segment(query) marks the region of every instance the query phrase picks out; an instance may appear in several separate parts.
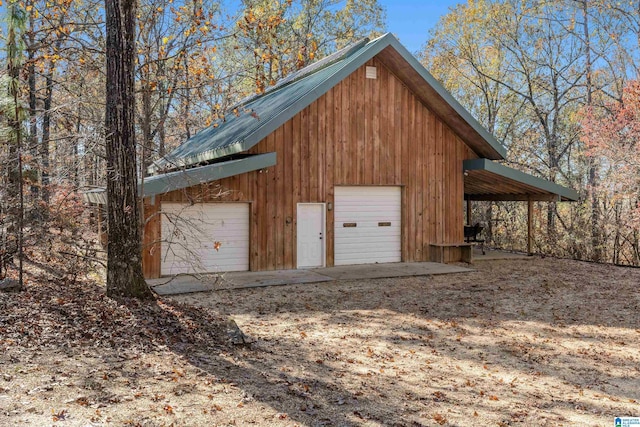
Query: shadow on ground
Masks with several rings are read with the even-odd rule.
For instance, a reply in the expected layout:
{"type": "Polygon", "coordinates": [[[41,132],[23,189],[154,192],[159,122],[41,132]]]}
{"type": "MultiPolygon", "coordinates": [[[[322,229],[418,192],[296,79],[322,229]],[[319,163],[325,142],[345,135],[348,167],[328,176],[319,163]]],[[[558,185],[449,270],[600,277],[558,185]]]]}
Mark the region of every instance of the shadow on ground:
{"type": "MultiPolygon", "coordinates": [[[[18,347],[41,353],[54,348],[72,358],[87,352],[116,362],[100,365],[105,374],[87,373],[89,379],[106,387],[128,356],[131,363],[121,376],[132,384],[172,373],[156,373],[147,365],[134,370],[139,352],[151,354],[168,350],[178,359],[185,360],[211,382],[201,392],[220,384],[233,388],[253,413],[245,419],[240,406],[223,410],[213,419],[260,425],[469,425],[547,425],[570,424],[593,425],[607,423],[613,415],[630,414],[640,398],[640,356],[637,346],[640,298],[637,291],[640,271],[564,260],[549,259],[534,261],[488,261],[476,266],[478,271],[459,275],[332,282],[272,288],[213,292],[142,303],[128,300],[116,301],[105,298],[103,290],[89,283],[66,286],[52,282],[16,295],[0,295],[2,346],[12,353],[18,347]],[[231,346],[224,327],[228,315],[233,316],[244,331],[257,340],[250,347],[231,346]]],[[[140,418],[140,425],[156,425],[152,418],[140,418]]]]}
{"type": "Polygon", "coordinates": [[[391,425],[432,425],[440,413],[449,413],[449,420],[473,420],[479,411],[496,423],[535,423],[539,425],[578,420],[599,420],[617,410],[624,414],[624,405],[640,400],[635,348],[619,336],[637,337],[639,299],[635,284],[640,283],[640,271],[564,260],[547,259],[532,263],[528,261],[497,261],[482,263],[476,273],[437,277],[338,282],[265,289],[223,291],[197,297],[208,308],[238,318],[259,340],[252,350],[233,350],[233,362],[193,363],[215,375],[233,379],[254,398],[288,415],[290,419],[309,425],[358,425],[369,422],[391,425]],[[416,353],[428,365],[410,364],[414,371],[393,368],[399,358],[416,353]]]}

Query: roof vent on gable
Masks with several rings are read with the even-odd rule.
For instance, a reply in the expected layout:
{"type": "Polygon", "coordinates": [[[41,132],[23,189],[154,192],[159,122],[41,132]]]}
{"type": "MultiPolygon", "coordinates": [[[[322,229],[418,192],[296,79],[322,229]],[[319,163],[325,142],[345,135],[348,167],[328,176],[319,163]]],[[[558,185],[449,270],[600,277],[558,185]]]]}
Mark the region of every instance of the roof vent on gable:
{"type": "Polygon", "coordinates": [[[377,79],[377,68],[373,66],[366,66],[366,68],[365,75],[367,79],[377,79]]]}

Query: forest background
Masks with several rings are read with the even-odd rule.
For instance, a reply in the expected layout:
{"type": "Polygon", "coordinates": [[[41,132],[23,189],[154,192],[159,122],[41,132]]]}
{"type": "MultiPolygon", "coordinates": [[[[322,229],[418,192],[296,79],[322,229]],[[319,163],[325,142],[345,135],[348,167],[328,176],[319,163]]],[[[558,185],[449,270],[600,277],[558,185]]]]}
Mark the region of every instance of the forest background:
{"type": "MultiPolygon", "coordinates": [[[[640,86],[637,82],[640,63],[640,1],[613,3],[599,0],[507,1],[472,1],[453,7],[425,37],[419,56],[424,66],[508,149],[507,164],[577,190],[581,197],[578,203],[534,203],[535,251],[563,257],[640,266],[640,86]]],[[[105,185],[105,30],[103,2],[90,0],[29,0],[4,3],[6,20],[1,26],[3,46],[0,76],[0,279],[6,274],[23,242],[26,257],[44,253],[44,261],[66,263],[68,275],[78,275],[87,259],[101,260],[92,234],[87,232],[91,218],[79,195],[81,191],[105,185]]],[[[374,37],[385,32],[385,10],[377,0],[248,0],[231,2],[207,0],[139,0],[138,12],[136,82],[139,171],[205,127],[215,125],[239,99],[261,92],[281,78],[362,37],[374,37]]],[[[483,222],[489,243],[508,249],[523,249],[526,242],[526,205],[521,202],[484,202],[474,204],[474,221],[483,222]]]]}

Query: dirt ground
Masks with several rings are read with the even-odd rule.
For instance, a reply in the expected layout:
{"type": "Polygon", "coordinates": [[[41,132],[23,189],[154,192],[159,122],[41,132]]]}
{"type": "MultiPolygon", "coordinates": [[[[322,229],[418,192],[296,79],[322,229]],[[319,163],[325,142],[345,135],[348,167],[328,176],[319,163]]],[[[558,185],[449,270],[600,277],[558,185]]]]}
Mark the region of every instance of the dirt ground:
{"type": "Polygon", "coordinates": [[[611,426],[615,416],[640,416],[640,270],[549,258],[476,263],[476,272],[439,276],[335,282],[203,293],[161,299],[150,305],[127,301],[117,303],[104,297],[102,290],[88,283],[65,286],[53,283],[33,283],[25,293],[0,295],[0,426],[39,425],[78,426],[128,425],[151,426],[304,426],[501,426],[520,425],[611,426]],[[224,325],[230,315],[255,342],[247,346],[230,345],[224,325]]]}

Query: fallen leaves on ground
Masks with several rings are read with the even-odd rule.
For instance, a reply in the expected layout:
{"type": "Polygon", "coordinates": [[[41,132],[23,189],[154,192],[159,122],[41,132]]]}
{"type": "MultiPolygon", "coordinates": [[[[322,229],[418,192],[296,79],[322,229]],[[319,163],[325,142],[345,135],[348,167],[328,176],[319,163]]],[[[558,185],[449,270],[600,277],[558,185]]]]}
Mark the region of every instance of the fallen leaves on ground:
{"type": "Polygon", "coordinates": [[[186,350],[190,347],[215,347],[226,343],[219,316],[202,310],[194,314],[192,309],[182,304],[160,299],[153,303],[143,302],[133,299],[114,300],[105,296],[104,289],[87,282],[69,286],[63,283],[48,282],[26,287],[26,291],[15,294],[0,294],[0,335],[2,344],[34,349],[44,349],[50,347],[74,349],[87,347],[96,348],[148,350],[165,346],[181,347],[186,350]]]}
{"type": "Polygon", "coordinates": [[[548,258],[476,263],[477,272],[442,276],[349,281],[215,292],[164,298],[152,303],[105,298],[104,289],[89,281],[71,285],[50,279],[32,278],[26,292],[0,295],[0,425],[137,425],[152,426],[269,425],[280,426],[380,425],[415,426],[450,425],[607,425],[614,416],[637,414],[640,376],[640,311],[640,270],[548,258]],[[225,328],[230,317],[256,342],[239,348],[230,344],[225,328]]]}

